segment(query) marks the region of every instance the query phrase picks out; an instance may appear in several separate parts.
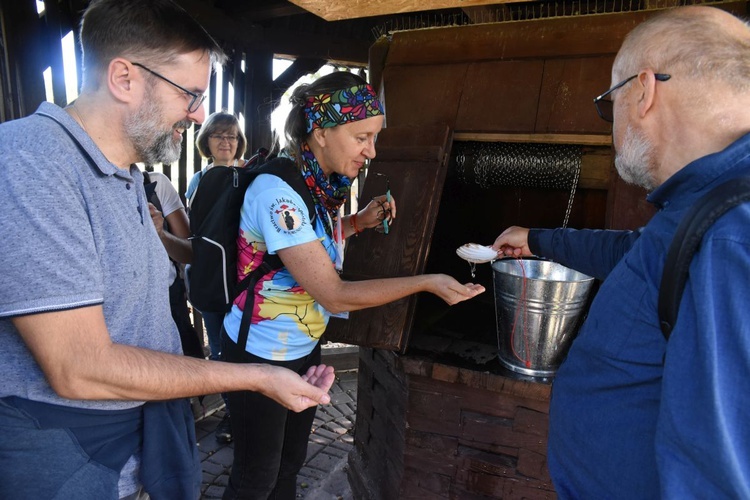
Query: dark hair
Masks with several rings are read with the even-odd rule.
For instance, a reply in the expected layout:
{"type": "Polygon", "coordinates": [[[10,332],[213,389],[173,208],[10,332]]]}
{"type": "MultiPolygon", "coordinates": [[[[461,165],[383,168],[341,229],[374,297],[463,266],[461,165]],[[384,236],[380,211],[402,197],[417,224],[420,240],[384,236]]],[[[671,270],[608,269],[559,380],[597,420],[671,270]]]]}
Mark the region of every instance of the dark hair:
{"type": "Polygon", "coordinates": [[[240,127],[239,120],[232,114],[225,111],[221,111],[210,114],[202,125],[196,137],[196,146],[199,152],[203,157],[208,158],[212,157],[208,143],[209,135],[228,131],[232,129],[236,129],[238,137],[238,141],[237,150],[235,154],[235,159],[241,158],[246,151],[247,141],[245,136],[240,127]]]}
{"type": "Polygon", "coordinates": [[[356,74],[345,71],[337,71],[321,77],[309,84],[303,84],[296,87],[290,98],[293,107],[286,119],[284,133],[287,143],[286,148],[296,155],[300,153],[301,145],[309,135],[306,130],[307,124],[304,108],[308,98],[322,94],[366,84],[365,80],[356,74]]]}
{"type": "Polygon", "coordinates": [[[213,64],[223,64],[227,57],[215,40],[181,7],[171,0],[92,0],[85,12],[81,21],[80,36],[82,51],[83,87],[98,83],[88,80],[95,72],[105,70],[111,60],[120,55],[144,64],[162,65],[171,63],[179,55],[199,50],[207,51],[213,64]]]}

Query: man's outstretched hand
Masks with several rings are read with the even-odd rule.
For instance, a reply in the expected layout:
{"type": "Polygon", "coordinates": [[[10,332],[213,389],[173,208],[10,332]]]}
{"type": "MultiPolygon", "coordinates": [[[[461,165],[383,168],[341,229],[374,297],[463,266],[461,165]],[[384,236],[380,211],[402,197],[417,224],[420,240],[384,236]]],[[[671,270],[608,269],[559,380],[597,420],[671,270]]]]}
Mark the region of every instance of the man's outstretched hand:
{"type": "Polygon", "coordinates": [[[267,374],[266,383],[261,385],[257,390],[292,411],[299,412],[319,404],[327,404],[331,402],[328,392],[334,381],[335,376],[333,367],[322,365],[313,366],[301,377],[294,372],[285,368],[268,365],[262,365],[265,370],[270,370],[267,374]]]}

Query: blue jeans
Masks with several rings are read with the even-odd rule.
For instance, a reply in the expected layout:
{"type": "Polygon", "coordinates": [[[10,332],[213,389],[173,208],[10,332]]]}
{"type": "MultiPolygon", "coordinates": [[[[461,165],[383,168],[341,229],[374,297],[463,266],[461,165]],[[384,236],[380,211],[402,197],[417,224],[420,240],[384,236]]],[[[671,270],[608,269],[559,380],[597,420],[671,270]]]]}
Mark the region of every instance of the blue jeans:
{"type": "Polygon", "coordinates": [[[206,330],[210,351],[210,359],[215,360],[219,359],[221,348],[221,338],[220,334],[225,314],[216,312],[201,312],[206,330]]]}
{"type": "MultiPolygon", "coordinates": [[[[316,406],[296,414],[260,393],[247,391],[228,392],[234,441],[234,460],[229,481],[222,500],[249,499],[265,499],[292,500],[296,498],[296,477],[306,458],[308,441],[316,410],[316,406]]],[[[305,373],[310,366],[320,364],[321,354],[319,343],[308,356],[294,361],[269,361],[243,351],[222,331],[223,349],[222,358],[230,362],[267,364],[286,367],[300,374],[305,373]]]]}
{"type": "MultiPolygon", "coordinates": [[[[223,322],[225,315],[224,313],[212,312],[201,312],[206,330],[210,351],[210,355],[209,359],[214,360],[219,360],[221,352],[221,333],[223,329],[223,322]]],[[[225,404],[225,413],[229,416],[229,403],[226,393],[221,393],[221,396],[225,404]]]]}
{"type": "MultiPolygon", "coordinates": [[[[44,498],[94,500],[117,500],[120,470],[131,453],[125,453],[115,459],[106,453],[97,461],[96,449],[88,447],[76,437],[74,428],[57,428],[41,423],[25,411],[16,407],[9,400],[0,399],[0,479],[0,498],[9,499],[44,498]]],[[[105,430],[101,428],[91,430],[105,430]]]]}
{"type": "Polygon", "coordinates": [[[200,489],[201,473],[200,459],[195,438],[193,414],[186,399],[151,402],[134,408],[122,410],[90,410],[43,403],[15,397],[0,398],[0,498],[17,499],[35,498],[95,500],[99,499],[114,500],[118,498],[118,484],[122,469],[134,453],[141,452],[141,465],[138,480],[155,498],[197,498],[200,489]]]}

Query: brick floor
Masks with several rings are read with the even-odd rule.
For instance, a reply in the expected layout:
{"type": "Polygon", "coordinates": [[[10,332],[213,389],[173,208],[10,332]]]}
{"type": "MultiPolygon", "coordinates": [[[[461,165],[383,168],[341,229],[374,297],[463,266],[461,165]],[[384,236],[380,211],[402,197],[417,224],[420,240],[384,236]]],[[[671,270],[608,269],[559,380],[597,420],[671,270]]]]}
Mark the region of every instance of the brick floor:
{"type": "MultiPolygon", "coordinates": [[[[353,435],[356,416],[356,404],[357,370],[337,371],[336,380],[331,390],[332,404],[318,407],[309,441],[307,461],[298,475],[297,486],[297,498],[309,500],[352,500],[352,495],[346,477],[347,457],[353,446],[353,435]]],[[[233,444],[217,443],[212,433],[225,414],[222,408],[196,421],[196,431],[203,467],[202,493],[201,500],[220,499],[227,483],[232,462],[233,444]]]]}

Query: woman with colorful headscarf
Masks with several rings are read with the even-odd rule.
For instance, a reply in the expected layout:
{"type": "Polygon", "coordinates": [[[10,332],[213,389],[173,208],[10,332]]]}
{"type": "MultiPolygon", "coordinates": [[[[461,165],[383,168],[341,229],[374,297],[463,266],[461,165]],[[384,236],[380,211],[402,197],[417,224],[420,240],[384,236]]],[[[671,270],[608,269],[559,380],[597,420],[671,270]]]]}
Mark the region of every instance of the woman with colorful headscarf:
{"type": "MultiPolygon", "coordinates": [[[[239,335],[246,293],[241,294],[225,318],[222,334],[222,356],[229,361],[281,365],[304,375],[309,366],[320,364],[321,354],[319,340],[331,315],[381,305],[421,291],[434,293],[451,305],[484,292],[482,285],[461,284],[451,277],[439,274],[350,282],[341,280],[337,271],[341,258],[343,238],[392,222],[396,214],[396,204],[392,197],[384,195],[377,197],[358,213],[341,217],[339,209],[348,197],[351,181],[368,161],[376,157],[375,140],[384,123],[383,109],[372,87],[353,73],[337,72],[320,78],[311,84],[297,87],[291,98],[293,106],[285,124],[286,148],[278,154],[297,165],[315,209],[311,218],[302,195],[276,175],[260,174],[247,190],[241,216],[238,244],[238,276],[240,280],[259,265],[265,253],[278,254],[284,267],[265,273],[253,288],[254,298],[248,338],[243,343],[239,335]]],[[[224,499],[251,498],[295,499],[296,476],[305,461],[308,440],[316,409],[293,413],[259,393],[246,391],[229,394],[234,439],[234,463],[224,499]]]]}

